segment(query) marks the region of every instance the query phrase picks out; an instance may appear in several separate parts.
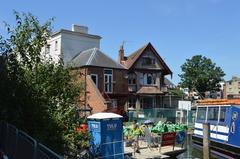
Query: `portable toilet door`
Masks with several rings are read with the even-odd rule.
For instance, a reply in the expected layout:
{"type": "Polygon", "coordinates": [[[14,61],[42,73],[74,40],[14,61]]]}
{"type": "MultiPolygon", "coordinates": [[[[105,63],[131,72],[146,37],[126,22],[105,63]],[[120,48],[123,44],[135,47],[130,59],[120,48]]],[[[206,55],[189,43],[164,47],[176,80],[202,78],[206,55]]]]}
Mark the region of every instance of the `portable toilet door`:
{"type": "Polygon", "coordinates": [[[95,157],[107,159],[123,159],[124,157],[123,142],[123,117],[117,114],[111,113],[97,113],[88,117],[89,133],[90,133],[92,137],[90,141],[90,153],[95,157]]]}

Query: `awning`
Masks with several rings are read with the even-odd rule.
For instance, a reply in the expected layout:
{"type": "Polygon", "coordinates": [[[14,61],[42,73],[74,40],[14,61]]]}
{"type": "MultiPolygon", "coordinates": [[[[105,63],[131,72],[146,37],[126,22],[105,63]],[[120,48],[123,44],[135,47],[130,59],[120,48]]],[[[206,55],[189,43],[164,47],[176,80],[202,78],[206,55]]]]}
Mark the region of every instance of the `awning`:
{"type": "Polygon", "coordinates": [[[158,88],[154,86],[144,86],[142,87],[141,87],[137,93],[138,94],[144,94],[148,95],[155,94],[155,95],[160,94],[158,95],[163,94],[165,93],[163,92],[158,88]]]}

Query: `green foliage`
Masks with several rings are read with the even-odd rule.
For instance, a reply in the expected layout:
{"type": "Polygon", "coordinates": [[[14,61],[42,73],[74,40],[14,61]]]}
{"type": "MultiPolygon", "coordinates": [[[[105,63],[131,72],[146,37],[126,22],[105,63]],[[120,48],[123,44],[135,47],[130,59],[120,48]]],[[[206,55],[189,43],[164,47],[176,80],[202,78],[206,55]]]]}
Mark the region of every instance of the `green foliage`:
{"type": "Polygon", "coordinates": [[[192,59],[187,59],[185,63],[181,66],[182,72],[183,73],[179,75],[181,79],[181,81],[180,85],[185,88],[189,88],[190,91],[196,90],[202,94],[203,96],[205,91],[212,91],[210,92],[218,91],[220,87],[219,82],[221,81],[225,74],[221,68],[211,61],[211,59],[205,57],[205,56],[200,55],[196,55],[191,58],[192,59]]]}
{"type": "Polygon", "coordinates": [[[37,18],[30,14],[20,14],[15,11],[16,25],[12,27],[6,23],[7,32],[9,36],[5,39],[0,35],[0,54],[5,55],[2,59],[0,64],[1,64],[0,75],[0,120],[5,120],[15,125],[19,128],[25,131],[35,138],[55,151],[70,158],[76,158],[77,147],[89,140],[89,136],[80,134],[75,130],[79,123],[79,119],[77,117],[76,99],[79,98],[82,88],[81,83],[77,83],[75,79],[75,75],[70,74],[69,70],[65,69],[62,62],[53,62],[49,55],[43,54],[42,50],[46,44],[51,32],[51,25],[52,19],[41,25],[37,18]]]}
{"type": "Polygon", "coordinates": [[[184,97],[185,95],[183,91],[178,88],[171,88],[173,89],[169,89],[169,93],[170,91],[171,95],[174,95],[180,97],[184,97]]]}
{"type": "Polygon", "coordinates": [[[160,121],[150,130],[155,133],[160,134],[167,132],[174,132],[185,131],[187,130],[187,126],[186,125],[177,123],[178,124],[165,124],[160,121]]]}

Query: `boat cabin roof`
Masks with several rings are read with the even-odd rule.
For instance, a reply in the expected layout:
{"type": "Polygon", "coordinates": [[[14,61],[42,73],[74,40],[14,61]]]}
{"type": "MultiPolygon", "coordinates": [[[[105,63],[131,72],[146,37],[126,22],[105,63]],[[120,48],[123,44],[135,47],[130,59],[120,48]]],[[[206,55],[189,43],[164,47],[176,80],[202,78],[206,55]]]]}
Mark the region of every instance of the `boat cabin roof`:
{"type": "Polygon", "coordinates": [[[224,106],[239,105],[240,107],[240,99],[204,99],[206,100],[201,100],[197,101],[197,105],[200,106],[224,106]]]}

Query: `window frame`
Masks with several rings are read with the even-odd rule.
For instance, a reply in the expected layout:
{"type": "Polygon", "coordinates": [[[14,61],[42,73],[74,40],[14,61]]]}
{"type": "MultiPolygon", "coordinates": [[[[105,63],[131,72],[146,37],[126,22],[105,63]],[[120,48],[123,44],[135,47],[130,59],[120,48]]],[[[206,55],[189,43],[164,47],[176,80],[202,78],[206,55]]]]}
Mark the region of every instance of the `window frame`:
{"type": "Polygon", "coordinates": [[[96,83],[93,81],[97,87],[98,89],[98,74],[90,74],[92,80],[93,80],[92,77],[93,76],[97,77],[96,78],[96,83]]]}
{"type": "Polygon", "coordinates": [[[219,123],[218,121],[219,125],[224,125],[222,124],[226,125],[225,124],[227,120],[226,121],[227,111],[230,111],[228,109],[230,108],[227,106],[220,106],[219,115],[219,123]],[[221,114],[223,107],[225,110],[224,114],[225,112],[224,117],[224,121],[220,121],[221,119],[221,114]]]}
{"type": "Polygon", "coordinates": [[[152,65],[152,58],[150,57],[143,57],[142,62],[142,66],[151,65],[152,65]]]}
{"type": "Polygon", "coordinates": [[[144,97],[140,98],[140,108],[143,109],[150,109],[154,107],[154,98],[149,96],[144,97]]]}
{"type": "Polygon", "coordinates": [[[153,73],[143,73],[143,85],[150,86],[155,86],[156,84],[157,75],[153,73]],[[149,84],[148,82],[150,76],[151,80],[151,83],[149,84]]]}
{"type": "Polygon", "coordinates": [[[201,106],[202,107],[198,107],[197,110],[196,121],[199,122],[197,121],[202,122],[206,122],[207,116],[207,107],[201,106]],[[205,118],[203,119],[199,119],[198,117],[199,113],[199,109],[203,109],[201,108],[205,108],[205,118]]]}
{"type": "Polygon", "coordinates": [[[128,75],[128,85],[135,85],[138,83],[136,82],[137,80],[136,81],[137,77],[136,74],[132,74],[132,73],[128,75]]]}
{"type": "Polygon", "coordinates": [[[103,70],[104,74],[104,82],[103,80],[104,84],[104,92],[108,93],[112,93],[113,91],[113,69],[108,69],[107,68],[103,70]],[[109,73],[105,73],[105,71],[110,71],[111,70],[111,74],[109,73]],[[107,81],[109,82],[106,82],[106,75],[107,77],[107,81]],[[111,81],[109,81],[109,79],[111,76],[111,81]],[[106,90],[106,86],[107,84],[107,88],[106,90]]]}
{"type": "MultiPolygon", "coordinates": [[[[206,108],[208,109],[207,112],[207,122],[211,123],[215,123],[219,122],[219,113],[220,109],[219,111],[219,106],[211,106],[206,108]],[[210,121],[209,116],[209,114],[211,109],[217,109],[217,114],[216,112],[217,117],[216,120],[212,120],[212,118],[210,121]]],[[[214,111],[213,113],[215,113],[214,111]]],[[[214,115],[214,117],[215,117],[215,116],[214,115]]]]}

